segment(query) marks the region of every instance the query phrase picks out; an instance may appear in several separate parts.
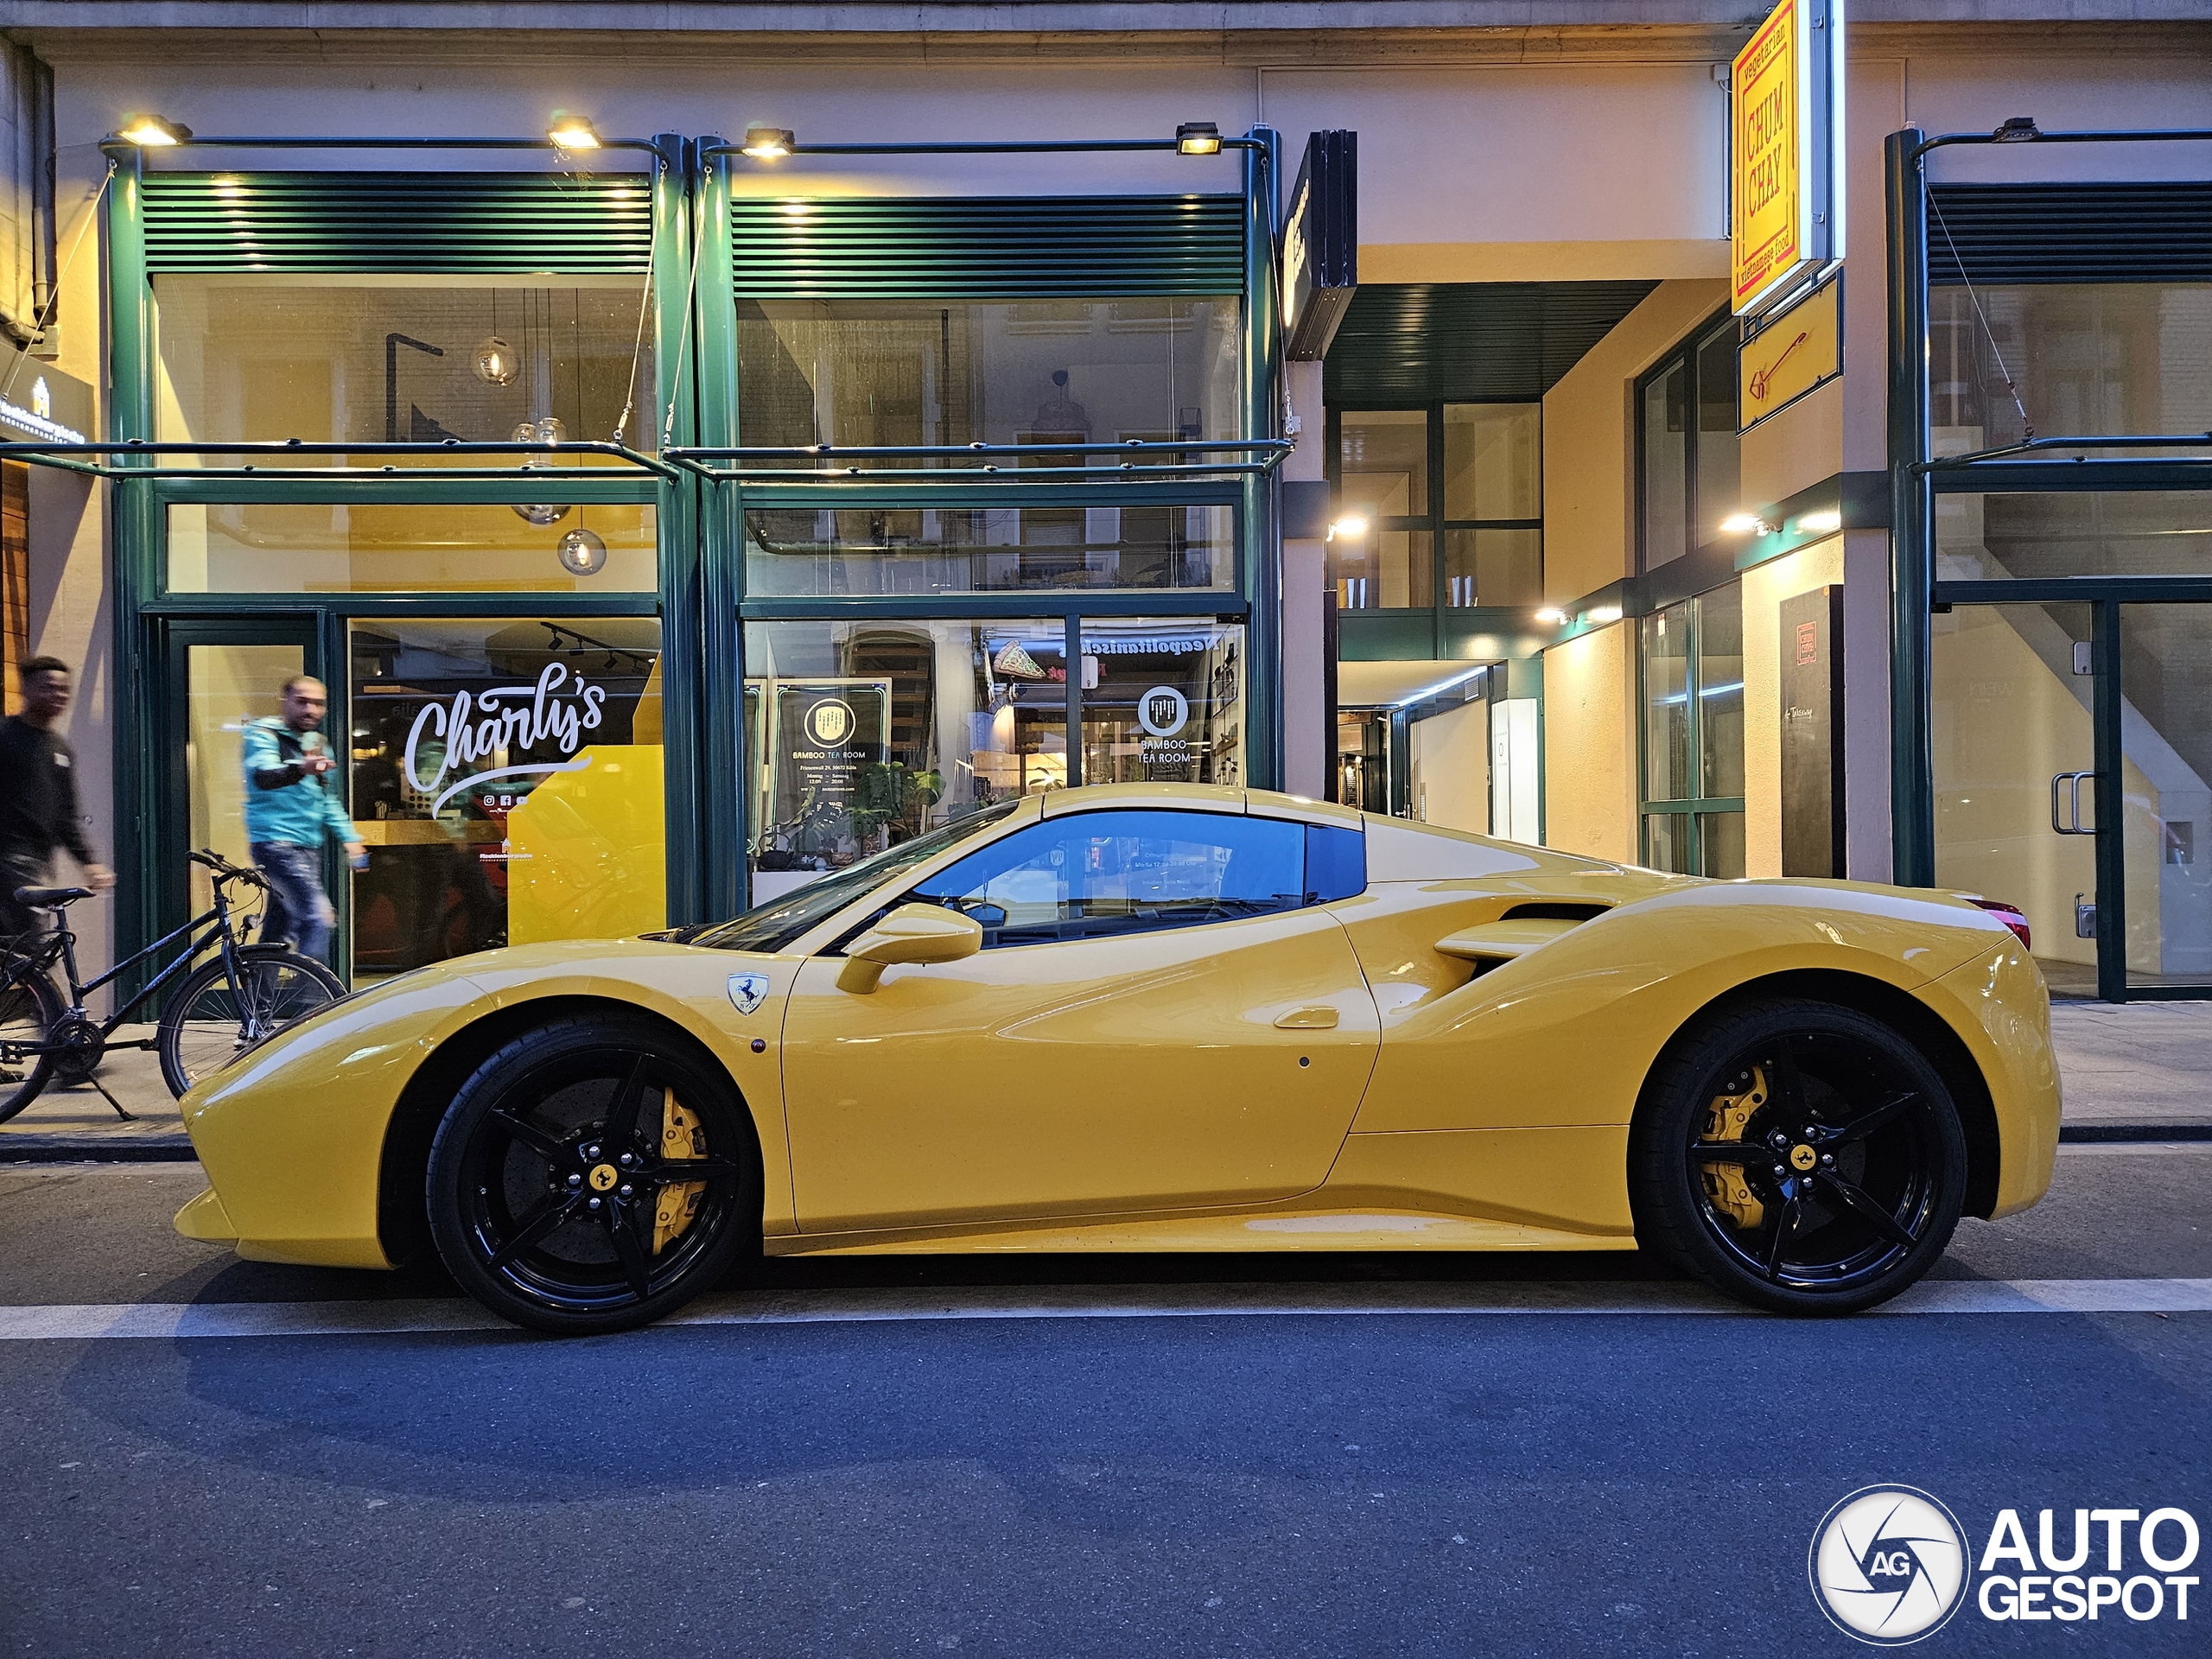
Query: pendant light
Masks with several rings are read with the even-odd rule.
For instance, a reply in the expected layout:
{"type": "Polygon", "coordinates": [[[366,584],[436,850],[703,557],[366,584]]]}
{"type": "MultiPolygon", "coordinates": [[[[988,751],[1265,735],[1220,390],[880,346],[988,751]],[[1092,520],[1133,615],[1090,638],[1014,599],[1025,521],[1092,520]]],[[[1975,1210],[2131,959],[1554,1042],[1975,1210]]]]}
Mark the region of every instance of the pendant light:
{"type": "Polygon", "coordinates": [[[608,555],[604,539],[588,528],[579,526],[569,531],[561,539],[557,547],[557,556],[563,569],[574,575],[587,577],[595,575],[605,568],[608,555]]]}
{"type": "MultiPolygon", "coordinates": [[[[565,425],[557,416],[547,416],[534,421],[523,421],[513,429],[512,440],[518,443],[556,443],[565,441],[565,425]]],[[[567,517],[571,509],[569,504],[513,504],[513,511],[528,524],[547,527],[567,517]]],[[[543,470],[553,467],[554,458],[551,454],[529,454],[522,461],[524,470],[543,470]]]]}

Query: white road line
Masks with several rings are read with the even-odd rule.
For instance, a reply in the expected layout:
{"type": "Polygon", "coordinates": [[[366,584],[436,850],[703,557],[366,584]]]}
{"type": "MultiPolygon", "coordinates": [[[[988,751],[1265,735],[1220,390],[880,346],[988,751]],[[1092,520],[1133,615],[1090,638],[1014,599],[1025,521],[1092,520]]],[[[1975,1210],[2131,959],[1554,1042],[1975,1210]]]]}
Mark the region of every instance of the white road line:
{"type": "MultiPolygon", "coordinates": [[[[883,1289],[729,1295],[703,1299],[663,1324],[686,1326],[1020,1319],[1556,1314],[1750,1316],[1748,1311],[1683,1283],[1612,1282],[1451,1286],[1082,1287],[1060,1289],[883,1289]]],[[[0,1341],[416,1335],[509,1331],[513,1328],[465,1300],[416,1300],[305,1303],[120,1304],[0,1307],[0,1341]]],[[[1881,1315],[2054,1314],[2212,1313],[2212,1279],[1929,1281],[1877,1311],[1881,1315]]]]}

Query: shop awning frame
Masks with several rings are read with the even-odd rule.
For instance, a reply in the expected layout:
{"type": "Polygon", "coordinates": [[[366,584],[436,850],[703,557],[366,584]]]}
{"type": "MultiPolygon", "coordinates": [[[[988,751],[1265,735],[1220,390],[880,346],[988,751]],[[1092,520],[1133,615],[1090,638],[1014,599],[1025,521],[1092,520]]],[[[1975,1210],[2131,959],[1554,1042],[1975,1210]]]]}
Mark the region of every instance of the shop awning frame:
{"type": "Polygon", "coordinates": [[[679,466],[615,442],[597,441],[535,442],[464,441],[328,442],[291,440],[194,442],[135,440],[106,442],[0,442],[0,457],[114,480],[362,480],[420,482],[540,481],[551,488],[560,483],[627,471],[671,483],[680,480],[679,466]],[[601,455],[623,463],[620,468],[559,470],[521,461],[508,467],[302,466],[292,463],[305,456],[359,455],[601,455]],[[159,457],[177,455],[263,455],[278,463],[214,467],[103,463],[79,456],[159,457]]]}
{"type": "Polygon", "coordinates": [[[835,485],[842,481],[910,484],[927,487],[972,485],[984,478],[999,484],[1081,481],[1096,484],[1177,478],[1265,475],[1274,471],[1294,447],[1287,439],[1135,441],[1104,443],[1028,443],[899,446],[679,447],[663,451],[663,458],[713,483],[835,485]],[[1118,464],[1003,468],[1001,461],[1072,455],[1119,457],[1118,464]],[[864,467],[839,462],[886,461],[957,461],[972,463],[954,467],[864,467]],[[1151,462],[1141,458],[1155,454],[1188,454],[1256,455],[1249,461],[1151,462]],[[747,466],[751,463],[810,461],[810,467],[747,466]]]}

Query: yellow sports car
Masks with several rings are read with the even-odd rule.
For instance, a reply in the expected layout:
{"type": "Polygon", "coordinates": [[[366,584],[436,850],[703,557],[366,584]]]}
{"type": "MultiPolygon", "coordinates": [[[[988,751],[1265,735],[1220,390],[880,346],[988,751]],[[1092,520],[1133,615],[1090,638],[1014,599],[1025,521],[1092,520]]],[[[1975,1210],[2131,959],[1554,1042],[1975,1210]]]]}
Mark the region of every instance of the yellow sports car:
{"type": "Polygon", "coordinates": [[[1911,1284],[1943,1250],[1961,1213],[1999,1217],[2034,1204],[2050,1182],[2060,1115],[2045,992],[2017,912],[1972,897],[1850,883],[1675,877],[1259,791],[1184,785],[1108,785],[1026,797],[958,818],[732,920],[631,939],[509,948],[406,975],[317,1011],[199,1084],[182,1111],[213,1186],[179,1212],[179,1230],[260,1260],[381,1268],[433,1248],[465,1288],[514,1322],[561,1333],[625,1328],[673,1310],[759,1253],[1654,1249],[1736,1298],[1791,1313],[1859,1310],[1911,1284]]]}

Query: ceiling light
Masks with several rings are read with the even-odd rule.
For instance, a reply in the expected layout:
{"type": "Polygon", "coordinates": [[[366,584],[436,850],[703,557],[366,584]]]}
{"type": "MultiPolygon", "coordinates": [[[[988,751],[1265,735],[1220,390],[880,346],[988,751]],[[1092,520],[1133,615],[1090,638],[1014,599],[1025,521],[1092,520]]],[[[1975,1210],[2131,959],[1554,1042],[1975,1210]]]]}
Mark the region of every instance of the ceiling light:
{"type": "Polygon", "coordinates": [[[791,130],[760,126],[748,127],[741,149],[741,153],[756,160],[771,161],[788,156],[796,149],[795,135],[791,130]]]}
{"type": "Polygon", "coordinates": [[[1363,515],[1354,513],[1343,516],[1331,524],[1328,540],[1357,540],[1365,537],[1369,528],[1369,520],[1363,515]]]}
{"type": "Polygon", "coordinates": [[[1178,153],[1188,156],[1206,156],[1218,153],[1223,144],[1217,124],[1211,122],[1185,122],[1179,125],[1176,134],[1178,153]]]}
{"type": "Polygon", "coordinates": [[[1773,534],[1778,527],[1754,513],[1739,512],[1722,520],[1719,527],[1724,534],[1773,534]]]}
{"type": "Polygon", "coordinates": [[[1803,514],[1798,521],[1799,531],[1816,534],[1825,534],[1841,529],[1842,518],[1840,511],[1826,510],[1803,514]]]}
{"type": "Polygon", "coordinates": [[[549,140],[557,148],[566,150],[593,150],[601,148],[601,141],[592,122],[585,117],[575,115],[556,115],[548,133],[549,140]]]}
{"type": "Polygon", "coordinates": [[[1622,619],[1623,613],[1621,607],[1615,606],[1593,607],[1587,614],[1592,622],[1601,625],[1617,622],[1622,619]]]}
{"type": "Polygon", "coordinates": [[[191,129],[154,114],[140,114],[126,118],[119,130],[119,136],[127,142],[143,147],[172,146],[188,141],[193,137],[191,129]]]}
{"type": "Polygon", "coordinates": [[[1535,614],[1535,620],[1554,625],[1563,625],[1570,620],[1567,613],[1559,607],[1548,607],[1539,610],[1535,614]]]}

